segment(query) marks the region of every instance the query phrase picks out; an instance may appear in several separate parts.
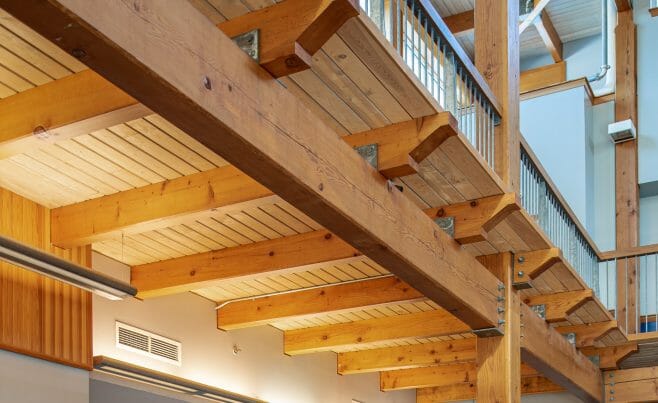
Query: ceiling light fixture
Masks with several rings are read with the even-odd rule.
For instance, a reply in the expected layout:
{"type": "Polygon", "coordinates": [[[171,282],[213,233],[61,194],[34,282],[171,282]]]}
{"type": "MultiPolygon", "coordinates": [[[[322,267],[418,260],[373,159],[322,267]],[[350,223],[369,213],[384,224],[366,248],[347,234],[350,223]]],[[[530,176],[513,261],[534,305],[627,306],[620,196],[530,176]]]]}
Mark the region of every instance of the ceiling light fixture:
{"type": "Polygon", "coordinates": [[[96,356],[94,359],[94,370],[122,377],[185,394],[199,397],[223,403],[266,403],[265,401],[253,398],[203,384],[178,377],[146,368],[103,356],[96,356]]]}
{"type": "Polygon", "coordinates": [[[119,300],[136,295],[137,290],[128,284],[114,279],[43,251],[0,235],[0,259],[9,263],[86,290],[112,300],[119,300]]]}

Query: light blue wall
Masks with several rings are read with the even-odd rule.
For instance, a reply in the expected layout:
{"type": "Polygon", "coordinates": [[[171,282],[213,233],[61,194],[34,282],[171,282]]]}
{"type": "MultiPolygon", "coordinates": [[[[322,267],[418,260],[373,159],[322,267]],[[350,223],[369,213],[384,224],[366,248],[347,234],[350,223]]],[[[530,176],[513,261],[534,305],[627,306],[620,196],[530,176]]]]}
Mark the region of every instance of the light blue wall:
{"type": "Polygon", "coordinates": [[[643,245],[653,244],[658,243],[658,196],[640,198],[640,243],[643,245]]]}
{"type": "Polygon", "coordinates": [[[523,101],[520,108],[520,122],[521,132],[555,184],[581,222],[589,229],[593,220],[588,215],[588,206],[591,202],[593,186],[587,183],[594,165],[591,159],[592,148],[587,130],[591,127],[588,120],[590,107],[587,103],[584,88],[581,87],[523,101]]]}
{"type": "Polygon", "coordinates": [[[639,180],[641,184],[658,180],[658,42],[658,18],[652,18],[647,11],[649,0],[636,1],[634,17],[637,25],[638,55],[637,61],[638,95],[638,122],[639,144],[639,180]]]}
{"type": "Polygon", "coordinates": [[[615,148],[607,132],[607,126],[614,121],[614,102],[609,102],[592,107],[592,127],[591,136],[593,167],[593,175],[590,181],[593,185],[593,199],[589,209],[595,214],[590,230],[590,234],[600,250],[605,251],[615,249],[615,148]]]}

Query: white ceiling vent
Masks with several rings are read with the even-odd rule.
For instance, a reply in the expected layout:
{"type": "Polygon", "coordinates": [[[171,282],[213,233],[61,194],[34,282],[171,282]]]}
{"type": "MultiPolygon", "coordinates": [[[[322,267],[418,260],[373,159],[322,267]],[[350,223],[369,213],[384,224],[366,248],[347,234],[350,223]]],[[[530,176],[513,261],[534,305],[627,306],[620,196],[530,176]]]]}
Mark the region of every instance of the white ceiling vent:
{"type": "Polygon", "coordinates": [[[117,347],[141,354],[162,361],[179,366],[181,365],[182,355],[182,347],[181,343],[123,323],[116,321],[116,341],[117,347]]]}

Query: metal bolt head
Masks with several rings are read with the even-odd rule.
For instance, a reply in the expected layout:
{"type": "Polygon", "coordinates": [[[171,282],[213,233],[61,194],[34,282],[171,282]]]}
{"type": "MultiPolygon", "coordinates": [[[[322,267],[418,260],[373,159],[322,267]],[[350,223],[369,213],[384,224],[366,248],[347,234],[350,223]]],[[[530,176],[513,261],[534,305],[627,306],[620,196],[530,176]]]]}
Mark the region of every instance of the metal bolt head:
{"type": "Polygon", "coordinates": [[[525,257],[523,256],[519,256],[517,260],[518,260],[519,263],[524,263],[525,261],[525,257]]]}
{"type": "Polygon", "coordinates": [[[498,313],[504,313],[505,311],[506,310],[502,307],[498,307],[497,310],[498,313]]]}
{"type": "Polygon", "coordinates": [[[502,302],[506,300],[505,299],[503,296],[498,296],[497,299],[498,302],[502,302]]]}
{"type": "Polygon", "coordinates": [[[505,324],[505,320],[501,319],[499,319],[498,322],[499,325],[501,325],[505,324]]]}
{"type": "Polygon", "coordinates": [[[518,274],[518,277],[523,277],[524,275],[524,271],[520,271],[516,274],[518,274]]]}
{"type": "Polygon", "coordinates": [[[78,48],[76,48],[71,51],[72,56],[73,56],[78,59],[82,59],[86,57],[86,55],[87,55],[85,50],[78,48]]]}
{"type": "Polygon", "coordinates": [[[499,283],[498,286],[498,290],[501,291],[505,290],[505,285],[501,283],[499,283]]]}
{"type": "Polygon", "coordinates": [[[203,84],[204,86],[207,90],[211,90],[212,89],[212,85],[210,80],[209,77],[205,76],[203,79],[203,84]]]}

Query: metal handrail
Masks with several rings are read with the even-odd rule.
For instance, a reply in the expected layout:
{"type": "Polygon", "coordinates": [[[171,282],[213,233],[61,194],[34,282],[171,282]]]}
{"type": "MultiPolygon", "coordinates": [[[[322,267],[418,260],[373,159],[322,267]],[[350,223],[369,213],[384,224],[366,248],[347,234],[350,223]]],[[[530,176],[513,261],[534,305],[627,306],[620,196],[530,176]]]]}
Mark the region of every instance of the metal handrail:
{"type": "Polygon", "coordinates": [[[441,18],[429,0],[359,0],[362,8],[402,58],[418,79],[443,109],[452,113],[457,119],[460,130],[491,167],[495,169],[494,148],[494,127],[500,121],[501,107],[487,84],[441,18]]]}
{"type": "Polygon", "coordinates": [[[522,139],[520,150],[520,198],[524,207],[535,219],[555,246],[561,249],[565,258],[580,275],[589,287],[594,290],[596,296],[600,295],[599,271],[600,253],[584,228],[550,179],[527,143],[522,139]]]}

